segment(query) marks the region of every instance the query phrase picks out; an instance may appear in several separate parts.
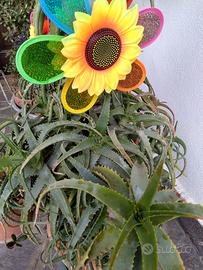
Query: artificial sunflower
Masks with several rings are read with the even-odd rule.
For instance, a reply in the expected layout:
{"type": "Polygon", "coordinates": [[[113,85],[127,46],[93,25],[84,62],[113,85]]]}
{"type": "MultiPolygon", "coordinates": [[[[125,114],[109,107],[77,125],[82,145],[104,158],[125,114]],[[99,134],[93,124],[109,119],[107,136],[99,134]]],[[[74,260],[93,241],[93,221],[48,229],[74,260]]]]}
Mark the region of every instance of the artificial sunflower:
{"type": "Polygon", "coordinates": [[[106,0],[96,0],[93,7],[91,16],[87,14],[79,12],[75,12],[76,21],[73,21],[74,33],[63,39],[64,48],[62,50],[62,54],[68,59],[61,68],[64,72],[64,76],[68,78],[74,78],[72,87],[78,90],[79,93],[83,92],[87,90],[90,96],[95,95],[99,96],[104,90],[109,93],[117,88],[119,81],[125,79],[126,75],[130,73],[132,68],[132,64],[141,53],[141,49],[138,45],[142,39],[144,30],[143,26],[137,25],[139,16],[137,4],[134,8],[127,9],[127,5],[126,0],[114,0],[110,3],[106,0]]]}
{"type": "Polygon", "coordinates": [[[163,24],[163,18],[162,14],[158,9],[154,8],[145,9],[138,13],[138,7],[130,5],[132,0],[66,0],[65,2],[62,0],[53,1],[47,0],[39,0],[41,6],[45,14],[55,25],[68,34],[66,37],[57,35],[39,35],[32,38],[23,43],[17,52],[16,61],[18,71],[28,81],[35,84],[49,84],[66,77],[67,80],[63,88],[61,97],[62,103],[65,109],[72,113],[81,113],[90,109],[95,103],[98,97],[105,91],[109,94],[112,90],[127,91],[132,91],[141,85],[145,79],[146,75],[146,71],[144,66],[137,58],[141,52],[141,49],[149,45],[157,38],[161,31],[163,24]]]}

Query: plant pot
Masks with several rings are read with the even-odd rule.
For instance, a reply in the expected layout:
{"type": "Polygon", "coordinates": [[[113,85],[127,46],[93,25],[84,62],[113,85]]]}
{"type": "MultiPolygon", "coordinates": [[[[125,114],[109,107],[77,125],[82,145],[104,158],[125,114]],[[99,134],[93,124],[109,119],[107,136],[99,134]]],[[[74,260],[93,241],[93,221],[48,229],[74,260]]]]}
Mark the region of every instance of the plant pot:
{"type": "MultiPolygon", "coordinates": [[[[11,236],[14,235],[18,236],[22,234],[21,229],[19,225],[17,225],[13,222],[10,220],[6,219],[0,222],[0,244],[5,244],[13,240],[11,236]]],[[[21,217],[15,214],[10,214],[11,218],[17,221],[19,221],[21,217]]]]}

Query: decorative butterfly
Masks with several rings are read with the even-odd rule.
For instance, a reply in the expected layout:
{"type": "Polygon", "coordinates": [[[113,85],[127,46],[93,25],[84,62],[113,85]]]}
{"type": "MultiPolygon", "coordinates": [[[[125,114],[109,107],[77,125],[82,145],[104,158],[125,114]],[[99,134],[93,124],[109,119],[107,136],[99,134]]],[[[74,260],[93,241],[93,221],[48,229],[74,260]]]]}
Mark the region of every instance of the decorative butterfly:
{"type": "Polygon", "coordinates": [[[50,84],[65,77],[67,80],[62,91],[61,97],[62,103],[65,109],[72,113],[82,113],[88,110],[94,105],[98,98],[104,91],[108,93],[115,90],[122,91],[131,91],[139,87],[144,81],[146,77],[146,70],[144,65],[137,59],[143,48],[148,46],[158,38],[163,26],[163,16],[160,10],[156,8],[149,8],[142,10],[139,14],[137,5],[131,5],[132,0],[76,0],[39,0],[42,9],[47,17],[60,29],[66,34],[66,36],[52,35],[41,35],[31,38],[22,44],[17,53],[16,60],[17,68],[20,74],[28,81],[35,84],[50,84]]]}

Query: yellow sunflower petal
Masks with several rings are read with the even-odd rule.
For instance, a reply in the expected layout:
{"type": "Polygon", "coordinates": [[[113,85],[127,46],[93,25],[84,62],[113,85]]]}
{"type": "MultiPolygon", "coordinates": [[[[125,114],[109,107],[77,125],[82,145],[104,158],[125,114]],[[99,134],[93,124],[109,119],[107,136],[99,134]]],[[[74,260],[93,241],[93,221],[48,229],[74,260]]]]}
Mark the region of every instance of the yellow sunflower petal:
{"type": "Polygon", "coordinates": [[[70,59],[72,59],[77,58],[82,56],[84,44],[82,42],[75,38],[76,39],[65,40],[66,44],[62,50],[61,53],[66,57],[70,59]]]}
{"type": "Polygon", "coordinates": [[[121,57],[120,56],[119,62],[118,60],[115,66],[115,70],[116,69],[119,75],[126,75],[130,73],[132,68],[131,62],[121,57]]]}
{"type": "Polygon", "coordinates": [[[131,62],[132,62],[139,56],[141,52],[141,48],[136,44],[131,44],[133,45],[128,45],[124,46],[123,50],[122,57],[130,61],[131,62]]]}
{"type": "Polygon", "coordinates": [[[138,21],[139,17],[138,5],[137,5],[132,8],[128,9],[124,14],[119,21],[119,26],[121,33],[123,33],[130,29],[128,28],[134,27],[136,26],[138,21]]]}
{"type": "Polygon", "coordinates": [[[75,12],[75,17],[77,21],[79,21],[84,22],[88,24],[89,23],[90,25],[91,21],[91,16],[85,13],[81,12],[75,12]]]}
{"type": "Polygon", "coordinates": [[[77,21],[77,20],[73,22],[73,25],[76,37],[81,40],[87,42],[87,41],[91,35],[92,33],[92,29],[90,24],[85,22],[77,21]]]}
{"type": "Polygon", "coordinates": [[[93,71],[92,79],[90,85],[88,89],[88,93],[90,96],[94,95],[95,92],[94,83],[96,73],[97,72],[93,71]]]}
{"type": "Polygon", "coordinates": [[[63,66],[61,68],[62,71],[64,71],[64,76],[68,78],[73,78],[77,76],[79,74],[85,69],[85,65],[82,64],[82,61],[77,61],[67,60],[63,66]]]}
{"type": "Polygon", "coordinates": [[[123,34],[122,37],[123,44],[130,44],[134,43],[139,44],[139,43],[142,39],[143,37],[144,27],[142,26],[135,26],[134,28],[130,28],[130,30],[123,34]]]}
{"type": "Polygon", "coordinates": [[[81,93],[87,90],[88,90],[89,86],[90,87],[93,76],[94,71],[90,69],[85,69],[83,73],[81,73],[79,77],[79,81],[78,92],[81,93]]]}
{"type": "Polygon", "coordinates": [[[105,88],[105,92],[109,94],[114,90],[110,88],[105,88]]]}
{"type": "Polygon", "coordinates": [[[72,84],[72,88],[74,89],[78,89],[80,84],[79,81],[80,83],[80,75],[79,75],[75,77],[72,84]]]}
{"type": "Polygon", "coordinates": [[[96,0],[93,5],[91,19],[91,23],[92,27],[94,30],[95,31],[102,26],[102,22],[105,22],[105,17],[106,19],[109,9],[109,4],[107,0],[96,0]]]}
{"type": "Polygon", "coordinates": [[[119,79],[120,79],[118,74],[117,71],[113,68],[109,69],[105,74],[105,87],[106,85],[105,89],[107,92],[107,89],[111,89],[115,90],[117,87],[119,79]]]}
{"type": "Polygon", "coordinates": [[[104,90],[105,81],[104,74],[102,73],[97,73],[95,77],[94,88],[95,86],[95,95],[99,96],[104,90]]]}
{"type": "Polygon", "coordinates": [[[74,34],[70,34],[69,36],[65,37],[62,39],[62,43],[65,45],[72,40],[75,40],[76,38],[75,32],[74,34]]]}
{"type": "Polygon", "coordinates": [[[122,15],[127,9],[127,4],[126,0],[112,0],[110,4],[108,15],[108,18],[113,21],[116,22],[117,22],[122,15]]]}
{"type": "Polygon", "coordinates": [[[104,23],[105,23],[109,8],[109,4],[107,0],[98,0],[94,2],[92,10],[91,22],[92,28],[95,32],[96,31],[101,28],[104,23]]]}
{"type": "Polygon", "coordinates": [[[90,86],[88,92],[90,96],[95,95],[99,96],[104,90],[104,86],[105,82],[104,74],[102,73],[94,72],[93,78],[90,86]]]}

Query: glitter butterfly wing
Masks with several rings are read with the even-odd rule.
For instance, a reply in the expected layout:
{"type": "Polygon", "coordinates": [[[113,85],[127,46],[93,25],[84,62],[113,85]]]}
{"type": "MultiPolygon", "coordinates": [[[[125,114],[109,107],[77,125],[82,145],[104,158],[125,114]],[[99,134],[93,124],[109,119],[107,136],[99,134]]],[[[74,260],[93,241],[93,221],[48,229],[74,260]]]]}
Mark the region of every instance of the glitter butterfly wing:
{"type": "Polygon", "coordinates": [[[144,35],[142,40],[139,45],[142,48],[144,48],[150,45],[157,39],[161,32],[163,27],[164,19],[162,12],[159,9],[155,8],[148,8],[140,11],[139,16],[138,25],[142,25],[144,28],[144,35]]]}
{"type": "Polygon", "coordinates": [[[34,84],[47,84],[52,83],[63,78],[64,74],[61,70],[61,66],[65,63],[66,59],[61,53],[61,50],[63,47],[61,40],[65,37],[56,35],[40,35],[42,36],[37,36],[28,40],[22,44],[17,53],[16,58],[16,65],[19,72],[23,78],[30,82],[34,84]]]}
{"type": "Polygon", "coordinates": [[[70,34],[73,32],[73,28],[72,24],[75,19],[75,12],[83,12],[87,13],[90,8],[89,4],[89,0],[80,0],[74,1],[76,0],[39,0],[41,6],[43,11],[50,20],[59,28],[63,31],[68,34],[70,34]]]}

